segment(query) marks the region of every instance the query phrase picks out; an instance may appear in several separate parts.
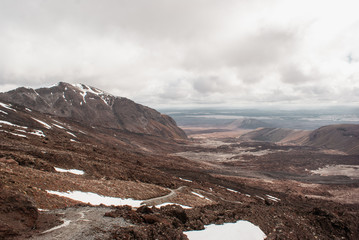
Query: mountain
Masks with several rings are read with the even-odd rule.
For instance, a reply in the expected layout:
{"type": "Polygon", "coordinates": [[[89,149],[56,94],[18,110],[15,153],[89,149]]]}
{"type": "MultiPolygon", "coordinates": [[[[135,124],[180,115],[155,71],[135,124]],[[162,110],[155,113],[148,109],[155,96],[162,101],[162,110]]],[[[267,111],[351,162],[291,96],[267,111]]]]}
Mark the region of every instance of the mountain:
{"type": "Polygon", "coordinates": [[[235,120],[228,125],[227,127],[231,129],[253,129],[265,127],[272,127],[272,125],[268,123],[256,119],[246,118],[244,119],[239,119],[235,120]]]}
{"type": "MultiPolygon", "coordinates": [[[[121,100],[95,89],[82,85],[64,85],[68,91],[55,91],[58,86],[40,90],[19,89],[16,94],[7,93],[8,99],[0,102],[0,239],[137,239],[186,239],[185,231],[204,229],[208,224],[222,224],[245,220],[257,225],[271,239],[359,239],[358,227],[359,219],[357,204],[357,191],[358,181],[354,172],[349,172],[354,179],[347,176],[321,176],[311,171],[339,164],[339,170],[344,165],[356,171],[359,161],[356,155],[338,155],[300,146],[284,146],[259,142],[243,142],[239,138],[195,139],[172,138],[133,131],[130,127],[143,124],[130,122],[126,114],[121,120],[113,111],[114,102],[121,100]],[[10,96],[16,100],[22,104],[10,103],[10,96]],[[105,121],[102,114],[117,121],[105,121]],[[52,98],[58,99],[60,107],[53,103],[52,98]],[[101,114],[95,111],[97,106],[101,114]],[[339,203],[345,200],[346,205],[339,203]]],[[[119,109],[134,116],[147,116],[155,122],[156,112],[131,102],[119,109]]]]}
{"type": "Polygon", "coordinates": [[[312,146],[331,149],[339,150],[348,154],[359,154],[359,124],[342,124],[340,125],[334,125],[324,126],[320,128],[315,130],[309,135],[309,139],[305,144],[312,146]]]}
{"type": "Polygon", "coordinates": [[[4,102],[20,105],[33,110],[65,118],[85,124],[92,127],[103,127],[123,130],[134,133],[154,135],[169,138],[175,138],[186,139],[186,134],[179,128],[171,117],[162,114],[153,109],[136,103],[126,98],[114,96],[96,88],[82,84],[72,84],[61,82],[58,84],[48,88],[31,89],[22,87],[5,93],[0,93],[0,100],[4,102]]]}
{"type": "Polygon", "coordinates": [[[310,131],[302,130],[287,129],[279,128],[260,128],[241,135],[240,139],[244,141],[263,141],[267,142],[293,144],[291,143],[300,144],[305,141],[310,133],[310,131]]]}

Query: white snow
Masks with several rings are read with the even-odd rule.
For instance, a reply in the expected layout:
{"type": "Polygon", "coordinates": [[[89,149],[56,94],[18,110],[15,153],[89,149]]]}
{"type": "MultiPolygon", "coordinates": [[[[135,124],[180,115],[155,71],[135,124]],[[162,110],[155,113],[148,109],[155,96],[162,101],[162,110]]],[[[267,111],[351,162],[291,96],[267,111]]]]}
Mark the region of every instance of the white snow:
{"type": "Polygon", "coordinates": [[[128,205],[134,207],[140,207],[142,200],[125,199],[113,197],[104,196],[89,192],[74,191],[62,192],[47,190],[46,191],[50,194],[52,194],[60,196],[69,198],[74,200],[92,204],[93,205],[98,205],[102,204],[107,206],[116,205],[114,206],[121,205],[128,205]]]}
{"type": "Polygon", "coordinates": [[[10,134],[20,137],[27,138],[27,136],[22,134],[20,134],[9,132],[10,134]]]}
{"type": "Polygon", "coordinates": [[[34,120],[38,122],[44,126],[45,128],[50,129],[51,129],[51,126],[45,122],[42,121],[35,118],[31,118],[34,120]]]}
{"type": "Polygon", "coordinates": [[[19,132],[27,133],[27,131],[22,129],[14,129],[19,132]]]}
{"type": "Polygon", "coordinates": [[[78,175],[84,175],[85,172],[83,170],[73,169],[65,169],[54,167],[57,172],[63,172],[70,173],[78,175]]]}
{"type": "Polygon", "coordinates": [[[73,139],[70,139],[71,142],[79,142],[73,139]]]}
{"type": "Polygon", "coordinates": [[[281,201],[280,199],[267,194],[266,195],[268,199],[276,202],[281,201]]]}
{"type": "Polygon", "coordinates": [[[188,182],[194,182],[192,180],[184,179],[180,177],[179,178],[180,180],[188,182]]]}
{"type": "Polygon", "coordinates": [[[190,240],[204,240],[202,239],[211,240],[216,240],[220,239],[227,240],[239,240],[237,239],[246,240],[262,240],[266,238],[265,233],[257,226],[248,221],[244,221],[240,220],[235,223],[226,223],[222,225],[215,225],[213,224],[205,226],[205,230],[195,231],[188,231],[184,232],[190,240]]]}
{"type": "MultiPolygon", "coordinates": [[[[67,100],[65,96],[65,93],[63,93],[63,98],[67,103],[67,100]]],[[[65,92],[67,89],[68,88],[65,88],[65,92]]]]}
{"type": "Polygon", "coordinates": [[[110,105],[109,104],[106,100],[105,96],[109,96],[111,94],[108,94],[96,88],[91,87],[83,84],[73,84],[72,86],[76,87],[80,92],[80,93],[82,96],[85,103],[86,103],[85,96],[86,98],[87,93],[91,93],[96,95],[100,97],[106,105],[110,105]]]}
{"type": "Polygon", "coordinates": [[[0,102],[0,106],[1,106],[5,108],[16,112],[16,110],[12,108],[11,109],[11,105],[3,103],[0,102]]]}
{"type": "Polygon", "coordinates": [[[42,132],[44,131],[38,130],[34,130],[31,132],[27,132],[30,134],[42,137],[46,137],[46,135],[42,132]]]}
{"type": "Polygon", "coordinates": [[[201,198],[204,198],[204,196],[198,193],[194,192],[191,193],[201,198]]]}
{"type": "Polygon", "coordinates": [[[27,136],[22,134],[19,134],[7,131],[3,130],[0,130],[0,132],[3,132],[11,134],[15,136],[26,138],[27,138],[27,136]]]}
{"type": "Polygon", "coordinates": [[[155,206],[158,208],[163,207],[161,206],[174,205],[172,204],[180,206],[184,209],[192,209],[192,207],[188,206],[175,203],[166,202],[158,205],[155,206]]]}
{"type": "Polygon", "coordinates": [[[74,134],[68,131],[67,132],[68,134],[76,138],[78,137],[74,134]]]}
{"type": "Polygon", "coordinates": [[[32,112],[32,110],[28,108],[26,108],[24,109],[30,112],[32,112]]]}
{"type": "Polygon", "coordinates": [[[48,209],[44,209],[38,208],[38,211],[46,211],[44,212],[49,211],[48,209]]]}
{"type": "Polygon", "coordinates": [[[17,125],[7,121],[0,120],[0,123],[8,125],[15,127],[26,129],[29,127],[17,125]]]}
{"type": "Polygon", "coordinates": [[[262,197],[258,195],[254,196],[264,201],[265,199],[262,197]]]}
{"type": "Polygon", "coordinates": [[[198,193],[192,191],[192,195],[193,194],[201,198],[203,198],[209,201],[211,201],[211,200],[204,196],[198,193]]]}
{"type": "Polygon", "coordinates": [[[66,128],[57,124],[53,124],[54,126],[61,129],[65,129],[66,128]]]}
{"type": "Polygon", "coordinates": [[[8,115],[8,113],[4,111],[0,110],[0,114],[1,113],[8,115]]]}
{"type": "Polygon", "coordinates": [[[228,191],[234,192],[239,194],[241,193],[237,191],[232,189],[226,188],[228,191]]]}

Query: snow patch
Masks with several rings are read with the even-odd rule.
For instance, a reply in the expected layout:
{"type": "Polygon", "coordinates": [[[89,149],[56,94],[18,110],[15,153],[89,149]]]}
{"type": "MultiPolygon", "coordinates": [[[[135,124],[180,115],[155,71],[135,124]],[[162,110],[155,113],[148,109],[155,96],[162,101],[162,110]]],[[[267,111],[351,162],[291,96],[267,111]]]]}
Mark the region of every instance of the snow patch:
{"type": "Polygon", "coordinates": [[[1,113],[8,115],[8,113],[4,111],[0,110],[0,114],[1,113]]]}
{"type": "Polygon", "coordinates": [[[240,194],[240,192],[232,189],[226,188],[228,191],[240,194]]]}
{"type": "Polygon", "coordinates": [[[254,196],[264,201],[265,199],[262,197],[258,195],[254,196]]]}
{"type": "Polygon", "coordinates": [[[66,129],[66,128],[57,124],[53,124],[53,126],[54,126],[61,129],[66,129]]]}
{"type": "Polygon", "coordinates": [[[111,96],[111,95],[100,90],[96,88],[92,87],[82,84],[72,84],[73,87],[77,88],[82,96],[85,103],[86,103],[86,99],[85,98],[88,93],[90,93],[94,94],[98,96],[102,99],[105,104],[109,106],[109,104],[106,98],[106,97],[111,96]]]}
{"type": "Polygon", "coordinates": [[[0,101],[0,106],[2,106],[2,107],[7,109],[10,110],[17,112],[16,111],[16,110],[12,108],[10,104],[1,103],[0,101]]]}
{"type": "Polygon", "coordinates": [[[67,132],[68,134],[76,138],[78,137],[74,134],[68,131],[67,132]]]}
{"type": "Polygon", "coordinates": [[[46,135],[42,132],[44,131],[39,130],[35,130],[31,132],[27,132],[30,134],[42,137],[46,137],[46,135]]]}
{"type": "Polygon", "coordinates": [[[180,177],[179,178],[180,180],[188,182],[194,182],[192,180],[184,179],[180,177]]]}
{"type": "Polygon", "coordinates": [[[266,194],[266,195],[268,199],[276,202],[281,201],[280,199],[270,195],[266,194]]]}
{"type": "Polygon", "coordinates": [[[158,208],[162,207],[163,206],[172,205],[176,205],[180,206],[184,209],[192,209],[192,207],[188,206],[175,203],[166,202],[158,205],[155,206],[158,208]]]}
{"type": "Polygon", "coordinates": [[[22,134],[19,134],[7,131],[3,130],[0,130],[0,132],[3,132],[11,134],[15,136],[26,138],[27,138],[27,136],[22,134]]]}
{"type": "Polygon", "coordinates": [[[3,124],[11,126],[21,128],[26,129],[29,127],[17,125],[7,121],[0,120],[0,124],[3,124]]]}
{"type": "Polygon", "coordinates": [[[215,225],[213,224],[205,226],[205,230],[195,231],[188,231],[184,232],[190,240],[204,240],[202,239],[211,240],[216,240],[220,239],[231,240],[235,240],[239,239],[244,240],[262,240],[266,238],[265,233],[257,226],[247,221],[240,220],[235,223],[226,223],[222,225],[215,225]]]}
{"type": "Polygon", "coordinates": [[[209,201],[212,201],[210,199],[198,193],[192,191],[192,195],[193,194],[201,198],[203,198],[209,201]]]}
{"type": "Polygon", "coordinates": [[[95,193],[87,192],[75,191],[61,192],[55,191],[47,190],[46,189],[47,193],[69,198],[78,201],[91,204],[94,205],[98,205],[102,204],[107,206],[116,205],[114,206],[123,205],[128,205],[134,207],[140,207],[142,200],[125,199],[113,197],[103,196],[95,193]]]}
{"type": "Polygon", "coordinates": [[[57,172],[61,172],[70,173],[78,175],[84,175],[85,172],[81,170],[75,169],[65,169],[54,167],[57,172]]]}
{"type": "Polygon", "coordinates": [[[32,119],[38,122],[44,126],[45,128],[50,129],[52,128],[50,125],[45,122],[42,121],[32,117],[32,119]]]}
{"type": "Polygon", "coordinates": [[[48,209],[44,209],[38,208],[38,211],[45,211],[43,212],[50,211],[48,209]]]}

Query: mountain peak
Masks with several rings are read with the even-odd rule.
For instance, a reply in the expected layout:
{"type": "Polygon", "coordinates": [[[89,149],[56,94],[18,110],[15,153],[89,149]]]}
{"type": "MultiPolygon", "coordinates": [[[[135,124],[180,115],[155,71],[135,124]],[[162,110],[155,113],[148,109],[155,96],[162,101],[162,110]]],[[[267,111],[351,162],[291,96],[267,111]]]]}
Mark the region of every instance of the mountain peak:
{"type": "Polygon", "coordinates": [[[161,114],[155,110],[145,106],[136,103],[128,99],[111,95],[97,88],[82,84],[73,84],[61,82],[56,85],[37,89],[25,88],[20,88],[4,93],[0,93],[0,100],[19,105],[44,113],[67,118],[74,121],[91,126],[95,126],[118,129],[136,133],[147,134],[175,138],[186,138],[185,133],[178,127],[173,119],[168,116],[161,114]]]}

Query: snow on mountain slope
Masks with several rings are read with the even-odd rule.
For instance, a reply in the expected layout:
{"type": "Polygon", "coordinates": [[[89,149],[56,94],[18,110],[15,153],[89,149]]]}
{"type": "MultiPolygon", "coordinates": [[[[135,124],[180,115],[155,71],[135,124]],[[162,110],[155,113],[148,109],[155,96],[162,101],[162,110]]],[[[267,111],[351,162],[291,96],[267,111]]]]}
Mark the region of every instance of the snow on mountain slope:
{"type": "Polygon", "coordinates": [[[119,129],[135,133],[146,134],[171,138],[186,138],[185,133],[179,128],[171,117],[162,114],[153,109],[136,103],[128,99],[114,96],[96,88],[81,84],[72,84],[61,82],[59,84],[48,88],[30,89],[32,88],[20,88],[4,93],[0,93],[0,100],[5,104],[10,103],[23,106],[44,113],[66,118],[91,126],[96,126],[119,129]]]}

